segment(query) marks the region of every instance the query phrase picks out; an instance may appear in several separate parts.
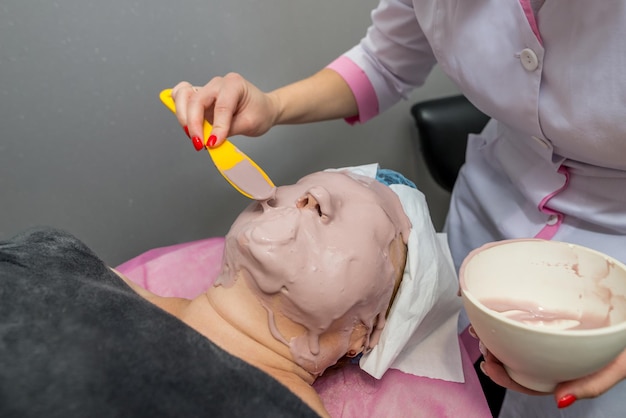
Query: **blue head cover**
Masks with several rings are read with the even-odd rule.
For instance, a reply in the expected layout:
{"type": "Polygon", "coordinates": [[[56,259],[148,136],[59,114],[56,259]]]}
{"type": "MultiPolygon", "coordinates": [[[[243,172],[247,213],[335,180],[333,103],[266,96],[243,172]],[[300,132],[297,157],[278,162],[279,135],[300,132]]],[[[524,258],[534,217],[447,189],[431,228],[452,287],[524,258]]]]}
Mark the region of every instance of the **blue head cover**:
{"type": "Polygon", "coordinates": [[[376,175],[376,180],[388,186],[394,184],[400,184],[408,186],[412,188],[417,189],[416,185],[411,181],[398,172],[393,170],[389,169],[378,168],[376,175]]]}

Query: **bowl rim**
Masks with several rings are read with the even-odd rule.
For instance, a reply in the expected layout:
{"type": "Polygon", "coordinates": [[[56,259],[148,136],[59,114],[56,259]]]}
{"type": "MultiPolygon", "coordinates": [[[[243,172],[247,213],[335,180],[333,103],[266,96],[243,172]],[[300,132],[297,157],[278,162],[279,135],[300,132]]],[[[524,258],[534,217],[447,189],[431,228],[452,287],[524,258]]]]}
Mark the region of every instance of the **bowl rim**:
{"type": "Polygon", "coordinates": [[[497,311],[486,306],[466,288],[464,278],[464,272],[471,259],[478,254],[495,247],[512,244],[531,241],[546,243],[550,245],[565,245],[582,249],[596,254],[605,258],[621,268],[626,272],[626,265],[613,257],[591,248],[582,245],[561,241],[548,240],[539,238],[519,238],[515,239],[508,239],[486,243],[470,252],[463,261],[459,270],[459,287],[461,292],[461,296],[485,313],[491,317],[514,327],[526,330],[540,334],[545,334],[569,337],[594,336],[598,336],[615,333],[626,329],[626,319],[618,323],[597,328],[565,330],[538,327],[526,324],[506,317],[497,311]]]}

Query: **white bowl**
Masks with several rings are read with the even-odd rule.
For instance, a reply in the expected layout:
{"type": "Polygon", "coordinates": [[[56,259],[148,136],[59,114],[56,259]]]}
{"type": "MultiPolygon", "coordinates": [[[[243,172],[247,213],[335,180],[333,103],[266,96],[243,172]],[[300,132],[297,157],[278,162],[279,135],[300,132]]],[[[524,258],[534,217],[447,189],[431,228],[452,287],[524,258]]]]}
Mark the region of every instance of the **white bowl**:
{"type": "Polygon", "coordinates": [[[626,348],[626,266],[613,258],[585,247],[566,243],[536,239],[518,239],[490,243],[471,252],[462,264],[459,275],[464,305],[472,325],[481,341],[504,365],[511,378],[523,386],[542,392],[552,392],[557,383],[588,375],[604,367],[626,348]],[[527,320],[520,319],[530,311],[527,320]]]}

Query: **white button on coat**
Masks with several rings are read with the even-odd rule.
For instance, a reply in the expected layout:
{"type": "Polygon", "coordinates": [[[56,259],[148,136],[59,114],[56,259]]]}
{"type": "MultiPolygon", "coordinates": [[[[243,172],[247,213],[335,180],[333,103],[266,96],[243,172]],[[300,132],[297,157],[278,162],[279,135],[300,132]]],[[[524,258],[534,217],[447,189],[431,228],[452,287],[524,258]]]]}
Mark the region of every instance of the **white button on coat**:
{"type": "Polygon", "coordinates": [[[538,68],[539,62],[537,56],[533,50],[528,48],[526,48],[521,51],[520,56],[520,60],[523,67],[528,71],[534,71],[538,68]]]}
{"type": "Polygon", "coordinates": [[[547,225],[552,226],[557,224],[559,220],[558,215],[553,215],[555,214],[551,215],[550,215],[546,223],[547,225]]]}

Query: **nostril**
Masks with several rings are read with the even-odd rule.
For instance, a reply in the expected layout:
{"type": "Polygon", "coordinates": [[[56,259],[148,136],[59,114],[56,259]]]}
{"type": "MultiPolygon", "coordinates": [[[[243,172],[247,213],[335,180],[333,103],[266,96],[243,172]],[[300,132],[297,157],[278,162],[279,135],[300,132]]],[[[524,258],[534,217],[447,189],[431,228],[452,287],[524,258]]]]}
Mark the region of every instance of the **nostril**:
{"type": "Polygon", "coordinates": [[[319,206],[317,201],[316,200],[312,195],[308,194],[306,194],[306,195],[297,200],[296,206],[301,209],[304,208],[314,208],[315,206],[319,206]]]}
{"type": "Polygon", "coordinates": [[[299,209],[301,209],[307,206],[308,202],[308,197],[305,196],[305,197],[300,198],[296,203],[296,207],[299,209]]]}
{"type": "Polygon", "coordinates": [[[271,208],[275,208],[279,205],[278,204],[276,199],[270,199],[264,202],[264,204],[268,206],[267,207],[271,208]]]}

